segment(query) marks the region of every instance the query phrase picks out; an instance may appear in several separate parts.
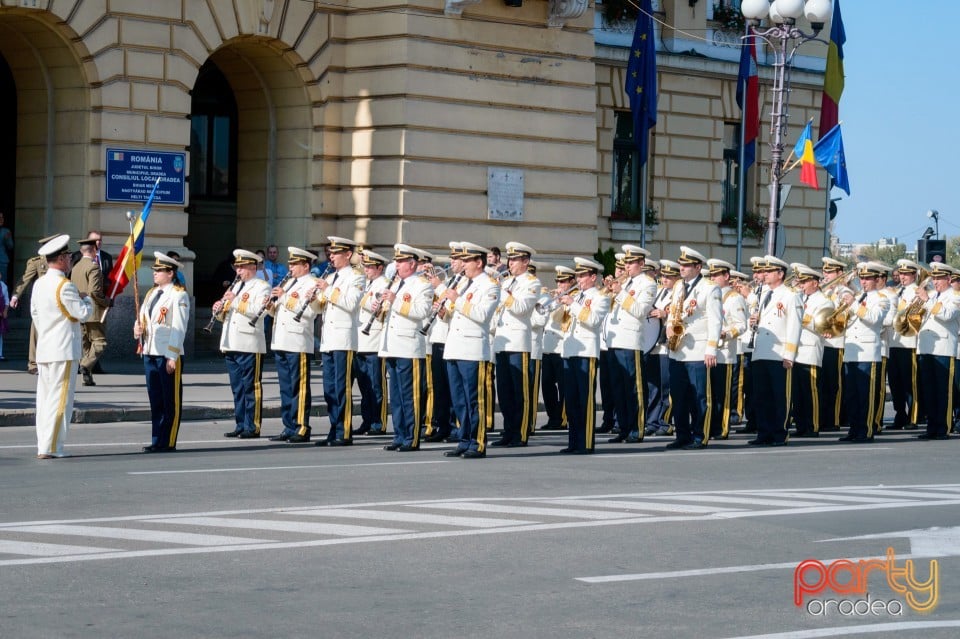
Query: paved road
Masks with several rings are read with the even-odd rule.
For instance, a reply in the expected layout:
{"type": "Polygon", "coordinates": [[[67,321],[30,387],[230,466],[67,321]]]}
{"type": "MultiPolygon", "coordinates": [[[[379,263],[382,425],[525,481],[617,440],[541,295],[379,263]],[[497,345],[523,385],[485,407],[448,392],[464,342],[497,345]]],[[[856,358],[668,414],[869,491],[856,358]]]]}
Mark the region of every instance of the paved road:
{"type": "MultiPolygon", "coordinates": [[[[873,446],[846,446],[824,440],[793,443],[787,448],[752,450],[740,435],[702,451],[667,452],[653,443],[632,446],[600,444],[597,456],[568,458],[557,454],[563,435],[539,435],[529,448],[504,450],[479,461],[444,458],[442,444],[406,454],[381,451],[384,439],[366,438],[346,450],[222,439],[230,424],[206,421],[185,423],[177,453],[161,457],[138,454],[150,428],[143,422],[76,425],[70,436],[71,460],[36,461],[32,427],[0,428],[0,596],[4,602],[0,636],[7,637],[640,637],[848,636],[955,637],[960,633],[960,472],[955,461],[960,441],[921,443],[902,433],[889,434],[873,446]],[[892,546],[899,566],[912,556],[918,580],[927,579],[932,559],[939,563],[939,600],[933,612],[850,616],[833,611],[824,616],[794,605],[794,569],[801,560],[881,557],[892,546]]],[[[878,568],[867,576],[871,601],[906,600],[890,589],[878,568]]],[[[861,596],[822,595],[813,598],[856,601],[861,596]]],[[[263,432],[279,430],[278,420],[268,420],[263,432]]]]}

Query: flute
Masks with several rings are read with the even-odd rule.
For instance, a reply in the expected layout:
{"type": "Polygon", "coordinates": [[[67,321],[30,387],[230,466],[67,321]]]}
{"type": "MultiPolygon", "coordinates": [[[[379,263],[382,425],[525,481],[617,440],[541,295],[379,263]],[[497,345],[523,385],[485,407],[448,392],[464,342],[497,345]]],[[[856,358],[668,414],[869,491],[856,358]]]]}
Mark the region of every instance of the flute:
{"type": "MultiPolygon", "coordinates": [[[[362,328],[361,333],[366,336],[370,335],[372,328],[374,322],[380,314],[383,305],[381,294],[378,294],[377,298],[378,302],[365,326],[362,328]]],[[[399,278],[399,274],[394,274],[394,275],[387,287],[388,290],[392,288],[399,278]]],[[[405,282],[401,281],[399,286],[395,292],[398,292],[405,282]]]]}
{"type": "MultiPolygon", "coordinates": [[[[428,335],[430,328],[441,312],[445,311],[446,300],[441,300],[437,308],[430,317],[427,322],[419,331],[420,334],[425,336],[428,335]]],[[[448,288],[449,289],[455,290],[464,276],[464,272],[462,271],[456,275],[448,288]]]]}
{"type": "MultiPolygon", "coordinates": [[[[310,294],[305,298],[303,303],[295,315],[293,319],[296,322],[300,322],[306,310],[316,297],[318,290],[319,289],[315,286],[310,294]]],[[[328,262],[323,273],[321,275],[319,279],[324,280],[333,270],[332,262],[328,262]]]]}
{"type": "MultiPolygon", "coordinates": [[[[206,333],[210,334],[213,332],[213,328],[217,320],[217,313],[212,312],[211,318],[209,322],[202,330],[206,333]]],[[[221,305],[225,303],[226,294],[232,290],[241,279],[241,275],[238,273],[232,283],[227,288],[223,297],[219,301],[221,305]]]]}
{"type": "MultiPolygon", "coordinates": [[[[249,326],[256,326],[257,323],[271,305],[275,303],[278,299],[278,296],[271,296],[264,304],[253,319],[249,320],[249,326]]],[[[288,272],[277,286],[281,288],[292,278],[292,274],[288,272]]]]}

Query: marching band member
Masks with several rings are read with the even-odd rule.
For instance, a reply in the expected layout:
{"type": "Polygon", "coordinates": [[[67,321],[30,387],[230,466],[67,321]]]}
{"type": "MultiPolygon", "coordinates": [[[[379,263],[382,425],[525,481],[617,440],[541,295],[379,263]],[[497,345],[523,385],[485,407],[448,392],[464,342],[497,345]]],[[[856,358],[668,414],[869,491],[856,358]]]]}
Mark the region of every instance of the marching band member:
{"type": "Polygon", "coordinates": [[[648,332],[656,331],[656,337],[645,353],[645,361],[644,376],[647,388],[646,401],[646,435],[666,436],[671,434],[670,419],[670,353],[666,346],[665,325],[671,303],[673,288],[680,276],[680,265],[670,260],[662,259],[658,262],[660,269],[660,288],[648,317],[648,332]]]}
{"type": "Polygon", "coordinates": [[[310,267],[318,255],[291,245],[288,249],[288,271],[286,276],[274,284],[266,308],[273,320],[271,351],[274,351],[280,395],[282,423],[284,427],[281,433],[269,439],[275,441],[309,441],[310,434],[309,417],[312,400],[310,385],[310,356],[314,350],[314,319],[321,308],[319,301],[314,295],[317,280],[310,273],[310,267]]]}
{"type": "Polygon", "coordinates": [[[184,289],[175,283],[176,271],[183,266],[176,260],[160,252],[154,252],[155,262],[153,269],[154,287],[148,291],[141,306],[138,320],[134,325],[134,337],[144,340],[142,348],[148,394],[151,407],[152,431],[152,443],[142,449],[145,453],[170,452],[175,451],[180,422],[182,395],[182,374],[183,346],[189,318],[189,297],[184,289]]]}
{"type": "MultiPolygon", "coordinates": [[[[737,405],[741,407],[740,414],[741,420],[746,422],[745,426],[736,432],[743,434],[757,433],[756,420],[753,404],[751,363],[756,333],[756,326],[750,326],[748,331],[741,337],[741,351],[743,355],[741,366],[741,381],[737,405]]],[[[751,277],[752,285],[745,295],[748,312],[748,317],[757,313],[764,284],[764,258],[760,256],[753,256],[749,258],[751,265],[751,277]]]]}
{"type": "Polygon", "coordinates": [[[841,437],[840,441],[860,443],[873,441],[875,420],[877,381],[882,355],[882,338],[883,322],[889,307],[889,300],[880,290],[883,286],[884,266],[873,262],[860,264],[857,272],[863,292],[856,296],[849,290],[842,291],[841,302],[848,305],[851,315],[845,334],[844,357],[844,400],[850,426],[848,435],[841,437]]]}
{"type": "Polygon", "coordinates": [[[560,453],[589,454],[594,451],[596,409],[594,403],[596,388],[596,369],[601,350],[603,322],[609,310],[610,298],[599,291],[596,286],[599,274],[604,270],[602,265],[588,258],[575,257],[576,277],[579,291],[575,297],[569,293],[563,295],[558,299],[567,309],[572,319],[572,324],[562,343],[562,354],[564,362],[564,403],[569,422],[568,445],[560,453]]]}
{"type": "Polygon", "coordinates": [[[941,262],[932,262],[930,266],[930,274],[934,288],[932,292],[923,287],[916,290],[916,297],[924,301],[925,316],[917,336],[917,350],[919,358],[920,380],[926,391],[924,395],[927,423],[926,432],[917,437],[922,440],[947,440],[953,413],[953,380],[956,372],[954,365],[957,352],[957,342],[960,331],[960,299],[950,286],[950,277],[960,273],[957,269],[941,262]]]}
{"type": "Polygon", "coordinates": [[[382,292],[383,304],[389,304],[389,312],[383,331],[379,356],[385,361],[390,389],[389,395],[394,435],[393,443],[383,446],[385,450],[407,452],[419,450],[422,398],[426,390],[424,368],[426,363],[427,341],[425,333],[421,332],[425,320],[430,315],[433,298],[433,290],[427,278],[417,273],[417,259],[419,251],[405,244],[394,245],[397,283],[382,292]]]}
{"type": "MultiPolygon", "coordinates": [[[[324,398],[327,405],[330,428],[327,437],[316,442],[316,446],[352,446],[352,373],[353,357],[357,347],[358,323],[357,308],[362,297],[364,277],[353,268],[351,261],[356,244],[353,240],[329,235],[329,259],[335,270],[325,278],[316,280],[316,296],[320,301],[322,312],[320,344],[324,398]]],[[[290,442],[301,441],[300,436],[291,436],[290,442]]],[[[301,440],[308,441],[309,436],[301,440]]]]}
{"type": "Polygon", "coordinates": [[[889,303],[883,322],[883,328],[881,332],[881,360],[878,377],[875,381],[876,385],[875,395],[876,405],[874,412],[874,433],[881,433],[886,391],[887,364],[889,353],[889,347],[893,330],[893,325],[897,312],[895,298],[897,292],[895,287],[887,287],[887,281],[894,268],[881,261],[875,262],[882,267],[881,280],[879,291],[883,292],[889,303]]]}
{"type": "Polygon", "coordinates": [[[220,349],[224,356],[235,406],[235,430],[224,433],[224,437],[255,438],[260,436],[262,408],[262,362],[266,349],[263,320],[258,313],[269,297],[270,287],[267,282],[256,277],[257,270],[263,259],[255,253],[242,249],[233,250],[236,281],[213,306],[212,313],[223,322],[220,344],[220,349]]]}
{"type": "Polygon", "coordinates": [[[728,439],[731,414],[735,400],[733,392],[733,381],[735,364],[739,355],[739,337],[746,332],[748,317],[746,303],[740,293],[731,286],[731,273],[734,269],[731,263],[719,259],[710,259],[706,262],[709,268],[708,274],[712,282],[720,288],[722,309],[722,325],[720,339],[717,349],[717,364],[709,372],[712,395],[711,422],[711,438],[728,439]]]}
{"type": "MultiPolygon", "coordinates": [[[[820,397],[820,430],[837,430],[842,425],[846,424],[843,393],[844,376],[843,372],[845,335],[841,334],[835,337],[825,339],[821,371],[823,392],[820,397]]],[[[827,284],[843,276],[844,263],[829,257],[822,257],[823,284],[827,284]]],[[[842,293],[851,290],[843,286],[835,285],[825,294],[835,306],[839,306],[842,293]]]]}
{"type": "Polygon", "coordinates": [[[569,427],[564,402],[564,393],[562,343],[568,324],[573,323],[569,313],[557,300],[575,287],[575,269],[562,265],[556,265],[555,270],[556,290],[551,297],[551,301],[542,307],[541,313],[545,315],[547,320],[544,328],[543,337],[541,388],[548,422],[541,430],[562,430],[569,427]]]}
{"type": "MultiPolygon", "coordinates": [[[[888,428],[897,430],[906,428],[915,429],[918,423],[921,391],[918,385],[917,346],[917,338],[916,334],[904,335],[894,329],[890,335],[887,375],[893,407],[895,412],[894,421],[888,428]]],[[[907,259],[899,259],[897,263],[896,274],[899,278],[899,286],[891,297],[891,307],[895,315],[910,306],[916,295],[918,275],[921,269],[917,263],[907,259]]]]}
{"type": "Polygon", "coordinates": [[[823,358],[824,338],[816,329],[815,318],[820,314],[831,312],[835,309],[834,305],[819,289],[821,274],[805,264],[795,263],[790,266],[795,272],[800,293],[803,312],[799,346],[793,370],[792,405],[797,437],[819,437],[820,424],[819,397],[822,391],[822,377],[820,373],[823,358]]]}
{"type": "MultiPolygon", "coordinates": [[[[620,432],[620,425],[617,420],[616,404],[613,389],[612,379],[615,366],[612,355],[607,346],[606,335],[609,312],[601,329],[601,346],[600,355],[597,365],[602,413],[601,426],[595,429],[597,433],[620,432]]],[[[624,253],[618,251],[615,255],[615,270],[613,276],[601,277],[602,281],[598,281],[598,290],[612,300],[615,295],[610,286],[622,278],[625,270],[624,253]]]]}
{"type": "Polygon", "coordinates": [[[447,289],[455,284],[460,287],[462,266],[460,257],[461,247],[460,242],[452,241],[449,243],[450,255],[450,268],[446,280],[442,281],[434,275],[430,281],[435,291],[432,311],[436,316],[430,327],[428,335],[429,351],[427,357],[427,362],[431,389],[430,421],[427,425],[425,441],[430,442],[450,441],[455,427],[455,417],[452,407],[449,382],[444,354],[448,334],[451,315],[445,311],[445,300],[442,296],[447,289]]]}
{"type": "Polygon", "coordinates": [[[797,353],[800,338],[803,311],[799,296],[784,282],[789,265],[775,256],[768,255],[763,259],[764,287],[757,313],[751,316],[751,323],[757,327],[751,366],[753,370],[753,384],[752,389],[759,401],[755,402],[754,409],[757,421],[757,437],[749,444],[781,446],[787,443],[791,401],[792,369],[797,353]]]}
{"type": "Polygon", "coordinates": [[[492,356],[490,333],[490,323],[500,298],[500,285],[483,270],[487,251],[483,246],[463,241],[461,257],[464,270],[464,285],[457,290],[447,289],[443,297],[452,304],[452,314],[444,357],[451,388],[451,399],[460,427],[460,440],[456,449],[445,452],[445,456],[461,456],[466,459],[486,457],[486,435],[493,425],[492,356]]]}
{"type": "Polygon", "coordinates": [[[382,434],[386,432],[386,379],[383,360],[378,355],[387,308],[382,299],[382,294],[391,282],[383,275],[387,259],[374,251],[364,250],[361,255],[361,263],[366,281],[359,304],[357,351],[354,357],[354,372],[361,398],[361,427],[354,432],[355,435],[372,434],[382,434]]]}
{"type": "Polygon", "coordinates": [[[497,396],[503,418],[503,432],[501,438],[491,443],[490,446],[526,446],[531,428],[530,415],[531,395],[533,369],[530,356],[532,348],[532,317],[542,286],[538,278],[526,271],[531,259],[535,254],[532,248],[518,242],[509,242],[505,245],[509,276],[504,279],[500,292],[500,302],[494,317],[494,344],[497,396]]]}
{"type": "Polygon", "coordinates": [[[645,412],[642,340],[648,314],[652,309],[657,287],[655,281],[641,270],[651,253],[638,245],[622,245],[624,268],[623,276],[611,283],[611,290],[615,294],[605,324],[605,337],[611,371],[611,389],[620,430],[617,436],[609,440],[610,443],[634,443],[642,441],[645,431],[645,412]]]}
{"type": "MultiPolygon", "coordinates": [[[[960,434],[960,402],[954,401],[953,419],[951,432],[955,434],[960,434]]],[[[956,273],[951,275],[950,280],[950,285],[955,295],[960,299],[960,270],[956,273]]],[[[960,373],[957,373],[956,363],[953,383],[954,397],[960,397],[960,373]]],[[[960,365],[960,339],[958,339],[958,348],[955,362],[960,365]]]]}
{"type": "Polygon", "coordinates": [[[670,396],[676,436],[675,441],[667,445],[668,450],[680,448],[691,450],[704,448],[710,436],[710,420],[711,392],[708,371],[717,364],[717,348],[722,328],[722,305],[720,289],[702,275],[701,271],[707,260],[702,254],[686,246],[681,246],[681,254],[678,260],[682,279],[675,284],[672,295],[670,313],[666,321],[666,335],[669,346],[676,346],[670,353],[670,396]]]}
{"type": "MultiPolygon", "coordinates": [[[[747,330],[737,338],[737,357],[733,367],[731,388],[730,419],[730,425],[742,424],[745,418],[744,405],[744,389],[747,365],[746,361],[748,343],[750,336],[749,325],[747,330]]],[[[749,299],[753,295],[752,278],[741,271],[731,270],[730,286],[742,297],[749,319],[750,311],[749,299]]]]}
{"type": "MultiPolygon", "coordinates": [[[[547,315],[536,310],[551,301],[548,290],[542,283],[531,317],[532,335],[531,355],[530,353],[532,370],[530,390],[530,415],[528,421],[530,435],[535,432],[539,404],[541,367],[543,351],[543,337],[547,319],[547,315]]],[[[527,267],[528,273],[536,277],[539,268],[538,264],[532,262],[527,267]]]]}

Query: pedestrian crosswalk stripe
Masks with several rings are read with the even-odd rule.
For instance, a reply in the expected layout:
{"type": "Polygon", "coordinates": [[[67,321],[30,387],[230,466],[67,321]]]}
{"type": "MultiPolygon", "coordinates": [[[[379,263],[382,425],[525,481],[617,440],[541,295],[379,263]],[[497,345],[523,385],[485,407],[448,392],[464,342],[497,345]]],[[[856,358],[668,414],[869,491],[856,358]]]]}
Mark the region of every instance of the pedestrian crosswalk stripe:
{"type": "Polygon", "coordinates": [[[130,528],[121,528],[79,525],[30,525],[5,528],[3,532],[27,532],[39,534],[93,537],[179,544],[198,546],[219,546],[231,544],[259,543],[265,540],[215,535],[196,534],[173,531],[164,531],[130,528]]]}
{"type": "Polygon", "coordinates": [[[609,520],[621,518],[634,518],[644,516],[633,513],[617,513],[610,511],[533,507],[521,506],[511,506],[482,502],[450,502],[444,503],[412,504],[421,508],[459,510],[464,511],[477,511],[524,515],[541,515],[579,519],[602,520],[609,520]]]}
{"type": "Polygon", "coordinates": [[[403,522],[457,526],[472,528],[494,528],[503,526],[532,524],[538,522],[520,520],[438,515],[426,513],[394,512],[396,511],[351,509],[341,508],[322,508],[320,509],[306,510],[281,513],[285,515],[303,515],[321,517],[331,517],[403,522]]]}
{"type": "Polygon", "coordinates": [[[821,502],[808,501],[800,502],[793,500],[781,500],[771,499],[764,497],[746,497],[742,496],[726,495],[694,494],[696,495],[680,495],[668,497],[671,499],[677,499],[683,501],[710,503],[725,503],[761,506],[798,507],[810,507],[825,506],[829,504],[821,502]]]}
{"type": "Polygon", "coordinates": [[[10,554],[32,556],[61,556],[94,553],[112,552],[116,549],[110,548],[68,545],[46,543],[31,541],[0,540],[0,554],[10,554]]]}
{"type": "Polygon", "coordinates": [[[151,521],[155,523],[176,524],[210,527],[235,528],[299,533],[304,534],[346,536],[358,536],[399,534],[412,532],[408,530],[324,523],[268,520],[264,519],[239,519],[219,517],[176,517],[151,521]]]}
{"type": "Polygon", "coordinates": [[[872,495],[882,497],[907,497],[915,500],[924,499],[953,499],[959,496],[955,494],[951,494],[910,490],[870,489],[861,489],[851,492],[867,495],[872,495]]]}
{"type": "MultiPolygon", "coordinates": [[[[865,504],[876,503],[907,502],[913,500],[905,499],[897,499],[859,495],[846,495],[826,493],[827,492],[813,494],[806,492],[777,491],[762,494],[764,496],[805,499],[809,499],[815,497],[820,500],[824,500],[853,503],[861,503],[865,504]]],[[[951,495],[944,495],[943,498],[951,498],[951,495]]]]}
{"type": "Polygon", "coordinates": [[[544,502],[568,506],[591,506],[597,508],[605,508],[635,510],[646,510],[662,512],[688,513],[701,514],[742,510],[742,508],[728,508],[713,506],[700,506],[689,504],[674,504],[649,501],[610,500],[569,499],[561,498],[544,502]]]}

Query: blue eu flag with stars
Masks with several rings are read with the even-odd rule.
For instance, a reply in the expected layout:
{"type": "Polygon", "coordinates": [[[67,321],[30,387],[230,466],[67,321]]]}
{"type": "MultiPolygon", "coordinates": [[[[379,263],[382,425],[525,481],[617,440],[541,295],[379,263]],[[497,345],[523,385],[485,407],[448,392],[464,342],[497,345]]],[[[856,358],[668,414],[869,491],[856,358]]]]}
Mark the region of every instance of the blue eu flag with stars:
{"type": "Polygon", "coordinates": [[[649,130],[655,126],[657,118],[657,86],[655,48],[652,14],[651,0],[641,0],[639,13],[627,69],[626,90],[630,103],[633,119],[633,129],[634,139],[638,147],[641,167],[647,160],[649,143],[649,130]]]}

